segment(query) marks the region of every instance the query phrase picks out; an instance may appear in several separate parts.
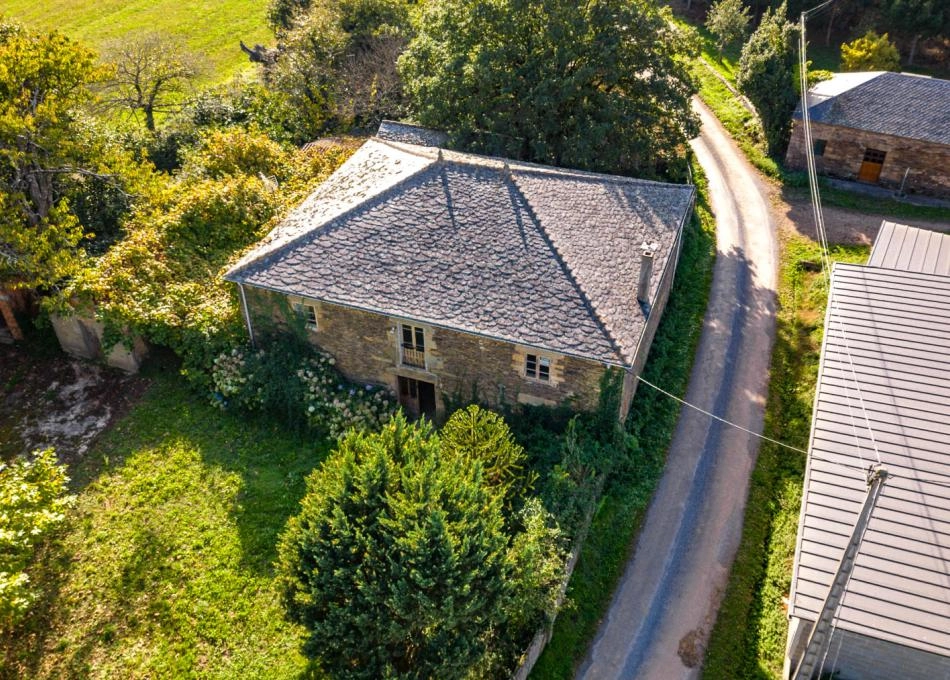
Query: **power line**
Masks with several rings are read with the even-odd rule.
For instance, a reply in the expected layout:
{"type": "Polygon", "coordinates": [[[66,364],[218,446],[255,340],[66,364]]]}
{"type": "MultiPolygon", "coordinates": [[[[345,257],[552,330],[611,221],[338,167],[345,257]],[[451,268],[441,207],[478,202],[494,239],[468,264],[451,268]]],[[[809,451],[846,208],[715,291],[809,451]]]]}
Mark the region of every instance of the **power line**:
{"type": "Polygon", "coordinates": [[[807,455],[807,451],[782,442],[751,430],[735,423],[727,420],[684,400],[648,381],[641,376],[637,376],[638,380],[668,397],[682,404],[718,421],[737,429],[764,440],[799,453],[803,453],[807,455]]]}
{"type": "MultiPolygon", "coordinates": [[[[822,266],[829,303],[834,311],[840,312],[837,305],[837,301],[832,294],[830,276],[831,265],[829,244],[823,216],[820,193],[818,185],[808,98],[808,84],[806,18],[821,11],[832,4],[836,0],[827,1],[800,14],[800,84],[802,96],[801,105],[807,173],[813,214],[820,246],[822,266]]],[[[837,318],[848,362],[857,394],[859,404],[872,445],[877,462],[881,464],[881,457],[861,391],[843,322],[837,318]]],[[[858,454],[863,466],[862,447],[854,417],[854,408],[851,401],[850,390],[846,390],[845,394],[858,454]]],[[[843,355],[839,350],[834,349],[839,358],[843,355]]],[[[829,315],[829,324],[831,319],[833,315],[829,315]]]]}

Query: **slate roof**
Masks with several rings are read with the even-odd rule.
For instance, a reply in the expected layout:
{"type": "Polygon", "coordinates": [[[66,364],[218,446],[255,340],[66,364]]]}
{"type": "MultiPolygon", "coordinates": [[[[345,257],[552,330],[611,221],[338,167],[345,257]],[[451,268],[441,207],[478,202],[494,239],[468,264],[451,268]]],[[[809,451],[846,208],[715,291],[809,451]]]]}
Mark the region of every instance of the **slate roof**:
{"type": "Polygon", "coordinates": [[[884,221],[876,238],[867,265],[909,271],[950,276],[950,234],[884,221]]]}
{"type": "Polygon", "coordinates": [[[376,135],[378,139],[430,147],[442,147],[446,145],[448,138],[446,133],[417,125],[386,120],[382,120],[376,135]]]}
{"type": "MultiPolygon", "coordinates": [[[[937,654],[950,655],[950,353],[950,277],[917,271],[838,263],[833,272],[818,379],[791,594],[790,615],[815,621],[865,498],[867,465],[877,461],[875,447],[889,475],[871,516],[836,620],[838,628],[937,654]]],[[[888,263],[887,244],[874,246],[888,263]]]]}
{"type": "Polygon", "coordinates": [[[652,280],[654,294],[671,257],[694,198],[692,187],[539,166],[371,138],[253,251],[228,272],[226,279],[243,284],[413,320],[616,365],[633,364],[646,317],[636,298],[642,242],[658,243],[652,280]]]}
{"type": "MultiPolygon", "coordinates": [[[[914,75],[887,72],[837,73],[832,79],[819,83],[808,92],[809,114],[812,122],[845,127],[946,145],[950,145],[950,81],[914,75]]],[[[794,116],[801,118],[800,105],[794,116]]]]}

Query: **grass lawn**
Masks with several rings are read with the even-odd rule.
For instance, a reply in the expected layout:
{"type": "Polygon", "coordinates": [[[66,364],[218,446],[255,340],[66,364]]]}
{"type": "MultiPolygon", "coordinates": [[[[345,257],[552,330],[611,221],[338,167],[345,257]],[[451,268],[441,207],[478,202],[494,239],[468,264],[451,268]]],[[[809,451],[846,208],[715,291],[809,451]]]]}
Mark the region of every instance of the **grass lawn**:
{"type": "MultiPolygon", "coordinates": [[[[805,461],[805,455],[763,441],[751,482],[741,542],[708,649],[703,677],[710,680],[780,679],[787,631],[786,611],[781,599],[789,594],[805,461]]],[[[802,236],[783,236],[776,339],[772,359],[772,374],[764,434],[802,449],[807,449],[822,335],[827,292],[822,274],[805,271],[799,263],[820,261],[818,244],[802,236]]],[[[865,263],[870,250],[865,246],[832,247],[831,258],[836,261],[865,263]]]]}
{"type": "MultiPolygon", "coordinates": [[[[678,404],[643,386],[636,395],[626,427],[639,439],[640,455],[632,468],[608,481],[567,591],[568,606],[556,619],[553,637],[532,672],[531,678],[557,680],[573,677],[574,669],[582,662],[629,557],[649,502],[662,472],[666,455],[679,414],[678,404]]],[[[704,177],[700,168],[693,164],[698,190],[696,216],[688,226],[673,288],[646,365],[643,377],[678,394],[684,394],[700,334],[710,286],[715,255],[715,223],[708,206],[704,177]]]]}
{"type": "Polygon", "coordinates": [[[309,671],[307,662],[299,651],[303,630],[285,621],[273,579],[276,538],[304,492],[304,476],[326,456],[327,444],[292,437],[264,421],[223,413],[199,398],[172,371],[157,375],[143,400],[71,471],[78,507],[58,554],[52,556],[57,578],[39,576],[48,596],[16,638],[5,640],[0,675],[10,677],[119,677],[296,678],[309,671]]]}
{"type": "Polygon", "coordinates": [[[183,38],[190,49],[203,55],[207,63],[206,82],[219,82],[245,69],[253,72],[253,68],[239,48],[239,39],[250,45],[272,41],[273,37],[264,20],[267,4],[264,0],[192,0],[188,2],[164,0],[4,0],[0,13],[38,29],[57,29],[98,49],[110,41],[148,31],[163,32],[183,38]]]}

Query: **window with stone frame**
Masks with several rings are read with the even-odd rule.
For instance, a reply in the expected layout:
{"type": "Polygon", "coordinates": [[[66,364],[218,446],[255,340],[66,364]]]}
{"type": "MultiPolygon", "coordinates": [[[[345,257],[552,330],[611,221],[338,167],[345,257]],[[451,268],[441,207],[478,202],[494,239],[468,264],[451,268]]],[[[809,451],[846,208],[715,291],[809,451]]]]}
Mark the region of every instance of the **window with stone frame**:
{"type": "Polygon", "coordinates": [[[314,331],[318,330],[318,323],[315,305],[300,302],[302,303],[293,303],[293,309],[298,316],[304,319],[306,328],[309,330],[314,331]]]}
{"type": "Polygon", "coordinates": [[[551,375],[551,360],[547,357],[535,354],[527,354],[525,365],[525,376],[529,378],[549,382],[551,375]]]}
{"type": "Polygon", "coordinates": [[[823,139],[815,139],[813,146],[814,155],[817,157],[823,156],[827,145],[827,140],[823,139]]]}
{"type": "Polygon", "coordinates": [[[400,324],[401,328],[401,351],[402,363],[405,365],[425,368],[425,333],[422,327],[405,324],[400,324]]]}

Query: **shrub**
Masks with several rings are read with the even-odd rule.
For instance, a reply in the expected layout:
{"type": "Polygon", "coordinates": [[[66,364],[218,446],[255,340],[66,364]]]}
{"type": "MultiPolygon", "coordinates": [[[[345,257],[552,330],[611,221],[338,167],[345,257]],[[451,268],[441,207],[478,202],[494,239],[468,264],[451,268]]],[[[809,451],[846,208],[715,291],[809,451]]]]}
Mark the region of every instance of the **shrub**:
{"type": "Polygon", "coordinates": [[[337,439],[351,429],[378,430],[396,411],[395,399],[387,389],[369,384],[357,385],[344,380],[334,367],[335,361],[330,355],[320,352],[308,356],[298,348],[293,351],[281,351],[287,348],[279,344],[269,351],[246,348],[235,348],[218,356],[213,362],[212,377],[213,402],[223,407],[234,405],[248,411],[260,410],[278,415],[293,425],[305,425],[337,439]]]}
{"type": "Polygon", "coordinates": [[[9,630],[29,609],[39,595],[30,582],[27,572],[38,544],[64,522],[67,510],[73,505],[74,498],[65,494],[68,481],[64,466],[58,465],[54,451],[48,449],[38,453],[32,458],[19,457],[8,463],[0,461],[0,631],[9,630]]]}
{"type": "Polygon", "coordinates": [[[863,36],[851,42],[841,45],[841,67],[843,71],[900,71],[899,53],[895,45],[888,38],[887,32],[880,36],[871,29],[863,36]]]}

